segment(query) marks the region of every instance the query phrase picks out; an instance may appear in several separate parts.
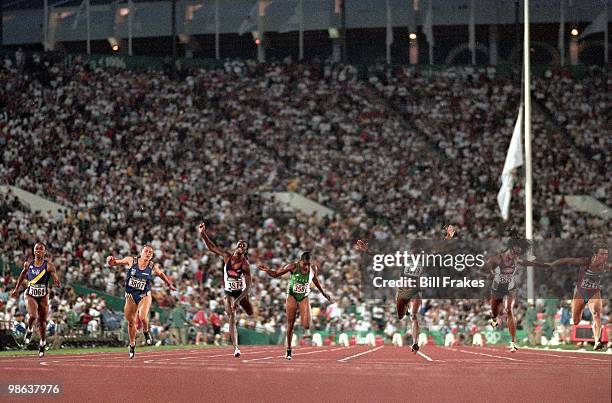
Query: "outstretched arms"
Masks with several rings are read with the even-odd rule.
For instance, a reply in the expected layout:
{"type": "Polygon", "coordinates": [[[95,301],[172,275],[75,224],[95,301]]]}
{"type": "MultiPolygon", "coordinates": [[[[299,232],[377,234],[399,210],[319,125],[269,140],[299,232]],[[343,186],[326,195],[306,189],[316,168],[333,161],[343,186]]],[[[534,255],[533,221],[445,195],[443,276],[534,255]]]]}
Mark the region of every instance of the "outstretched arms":
{"type": "Polygon", "coordinates": [[[546,265],[549,267],[553,267],[554,268],[559,266],[568,265],[581,265],[585,263],[587,259],[585,258],[560,258],[546,265]]]}
{"type": "Polygon", "coordinates": [[[24,261],[23,268],[23,269],[19,276],[16,284],[15,287],[11,293],[11,297],[16,298],[17,298],[19,294],[19,290],[22,284],[26,277],[28,269],[28,263],[24,261]]]}
{"type": "Polygon", "coordinates": [[[118,259],[117,260],[113,255],[107,257],[106,261],[107,265],[111,267],[118,266],[129,266],[133,265],[134,261],[133,263],[134,258],[130,256],[124,258],[118,259]]]}
{"type": "Polygon", "coordinates": [[[295,263],[290,263],[277,270],[273,270],[266,265],[261,263],[256,266],[260,269],[260,270],[266,273],[270,276],[274,278],[276,278],[280,277],[285,274],[293,271],[295,267],[295,263]]]}
{"type": "Polygon", "coordinates": [[[199,232],[207,248],[212,252],[224,258],[230,258],[230,253],[219,248],[210,238],[206,232],[206,227],[204,223],[199,224],[199,232]]]}
{"type": "Polygon", "coordinates": [[[172,282],[166,275],[160,267],[159,264],[156,263],[153,268],[153,273],[161,278],[168,286],[172,291],[176,291],[176,287],[174,286],[172,282]]]}
{"type": "Polygon", "coordinates": [[[324,297],[330,302],[332,302],[331,298],[323,289],[318,278],[318,272],[319,270],[318,265],[313,265],[313,270],[314,272],[313,279],[312,279],[314,284],[324,297]]]}

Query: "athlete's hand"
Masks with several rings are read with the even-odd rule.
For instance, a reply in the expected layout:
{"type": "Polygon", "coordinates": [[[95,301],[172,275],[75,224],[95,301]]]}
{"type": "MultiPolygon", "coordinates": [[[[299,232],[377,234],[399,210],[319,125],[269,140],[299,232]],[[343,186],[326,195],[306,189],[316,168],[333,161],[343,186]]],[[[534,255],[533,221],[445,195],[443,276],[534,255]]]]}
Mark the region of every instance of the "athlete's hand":
{"type": "Polygon", "coordinates": [[[331,296],[330,298],[329,294],[325,293],[323,295],[328,301],[328,302],[332,303],[333,302],[331,296]]]}
{"type": "Polygon", "coordinates": [[[18,289],[16,287],[11,293],[11,297],[17,299],[19,295],[18,289]]]}
{"type": "Polygon", "coordinates": [[[169,287],[171,291],[175,291],[177,290],[175,286],[173,285],[175,284],[169,284],[169,287]]]}
{"type": "Polygon", "coordinates": [[[199,223],[199,232],[200,234],[204,234],[206,232],[206,228],[205,223],[201,223],[200,225],[199,223]]]}
{"type": "Polygon", "coordinates": [[[368,250],[368,246],[366,242],[362,240],[357,240],[356,244],[355,242],[355,247],[358,251],[363,252],[367,252],[368,250]]]}
{"type": "Polygon", "coordinates": [[[107,257],[106,262],[108,266],[114,266],[116,262],[116,261],[115,257],[111,255],[107,257]]]}
{"type": "Polygon", "coordinates": [[[259,263],[261,264],[257,264],[257,268],[262,271],[268,273],[270,270],[269,266],[259,263]]]}
{"type": "Polygon", "coordinates": [[[56,288],[59,288],[57,289],[61,288],[61,283],[59,281],[55,281],[57,282],[54,282],[56,288]]]}

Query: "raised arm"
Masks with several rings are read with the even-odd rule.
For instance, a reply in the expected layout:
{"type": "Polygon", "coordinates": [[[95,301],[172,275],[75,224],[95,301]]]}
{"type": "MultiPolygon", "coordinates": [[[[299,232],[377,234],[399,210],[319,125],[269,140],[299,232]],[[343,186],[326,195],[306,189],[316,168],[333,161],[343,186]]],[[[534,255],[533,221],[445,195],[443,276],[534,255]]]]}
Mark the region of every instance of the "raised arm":
{"type": "Polygon", "coordinates": [[[57,288],[61,288],[61,284],[57,275],[56,268],[54,264],[49,262],[47,265],[47,269],[51,276],[53,280],[55,285],[57,288]]]}
{"type": "Polygon", "coordinates": [[[285,274],[293,271],[295,267],[295,263],[290,263],[276,270],[273,270],[266,265],[261,263],[257,265],[257,266],[260,270],[266,273],[270,276],[274,278],[276,278],[280,277],[285,274]]]}
{"type": "Polygon", "coordinates": [[[374,256],[378,254],[377,253],[370,250],[368,245],[366,241],[360,239],[356,241],[355,245],[355,249],[366,254],[370,256],[374,256]]]}
{"type": "Polygon", "coordinates": [[[159,264],[155,263],[153,269],[153,273],[161,278],[168,286],[172,291],[176,291],[176,287],[174,286],[172,282],[166,275],[160,267],[159,264]]]}
{"type": "Polygon", "coordinates": [[[556,267],[566,265],[574,265],[572,266],[581,265],[585,263],[586,263],[587,258],[561,258],[549,263],[549,267],[556,267]]]}
{"type": "Polygon", "coordinates": [[[216,245],[210,238],[207,234],[205,224],[201,223],[199,226],[199,232],[207,248],[212,252],[224,258],[230,258],[231,254],[223,250],[216,245]]]}
{"type": "Polygon", "coordinates": [[[546,268],[551,268],[552,266],[550,263],[540,262],[534,260],[534,261],[525,260],[524,260],[517,261],[517,265],[518,264],[525,267],[546,268]]]}
{"type": "Polygon", "coordinates": [[[313,273],[314,271],[313,278],[313,282],[314,284],[324,297],[330,302],[331,302],[331,298],[323,289],[318,278],[318,273],[319,269],[318,265],[313,265],[313,273]]]}
{"type": "Polygon", "coordinates": [[[28,269],[28,262],[24,262],[22,271],[19,276],[17,280],[17,282],[14,289],[11,293],[12,298],[17,298],[19,294],[19,290],[22,284],[26,277],[28,269]]]}

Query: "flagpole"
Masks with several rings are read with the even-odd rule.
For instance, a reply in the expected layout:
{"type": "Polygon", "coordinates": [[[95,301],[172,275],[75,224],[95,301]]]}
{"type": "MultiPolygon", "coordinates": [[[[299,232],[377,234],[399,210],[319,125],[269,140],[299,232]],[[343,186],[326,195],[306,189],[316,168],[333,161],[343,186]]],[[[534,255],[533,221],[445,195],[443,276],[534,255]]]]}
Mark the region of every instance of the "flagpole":
{"type": "Polygon", "coordinates": [[[565,0],[560,0],[560,22],[559,31],[558,46],[560,54],[560,65],[563,66],[565,65],[565,0]]]}
{"type": "Polygon", "coordinates": [[[91,54],[91,50],[90,23],[90,0],[86,0],[86,31],[87,39],[86,43],[87,55],[91,54]]]}
{"type": "Polygon", "coordinates": [[[476,42],[475,35],[475,9],[474,0],[470,0],[469,21],[469,47],[471,54],[471,64],[474,65],[476,64],[476,50],[475,46],[476,42]]]}
{"type": "Polygon", "coordinates": [[[391,18],[391,11],[390,7],[389,0],[386,0],[386,42],[385,40],[386,48],[386,62],[387,64],[391,64],[391,39],[392,35],[391,18]]]}
{"type": "Polygon", "coordinates": [[[133,12],[133,4],[132,0],[128,0],[128,56],[132,56],[132,32],[133,12]]]}
{"type": "Polygon", "coordinates": [[[608,16],[609,8],[608,4],[606,0],[604,5],[605,7],[605,16],[604,43],[604,61],[607,66],[609,59],[609,54],[608,56],[609,51],[608,36],[608,16]]]}
{"type": "Polygon", "coordinates": [[[429,23],[430,37],[432,38],[428,38],[429,64],[433,65],[434,60],[433,59],[433,0],[428,0],[428,17],[429,23]]]}
{"type": "Polygon", "coordinates": [[[44,0],[44,11],[43,32],[43,48],[45,52],[48,48],[48,21],[49,19],[48,0],[44,0]]]}
{"type": "Polygon", "coordinates": [[[214,7],[215,7],[214,11],[215,27],[215,57],[218,61],[220,58],[220,37],[219,16],[219,0],[215,0],[214,7]]]}
{"type": "Polygon", "coordinates": [[[264,44],[263,25],[263,15],[265,8],[265,4],[263,0],[258,0],[257,26],[257,29],[260,41],[259,45],[257,47],[257,54],[258,62],[262,63],[265,62],[264,44]]]}
{"type": "MultiPolygon", "coordinates": [[[[525,205],[526,211],[525,218],[526,240],[533,240],[532,191],[532,160],[531,156],[532,152],[531,145],[531,110],[530,87],[530,51],[529,12],[529,0],[524,0],[524,39],[523,48],[524,66],[523,70],[524,76],[524,95],[525,113],[524,117],[525,121],[524,127],[525,131],[525,205]]],[[[527,297],[531,301],[534,297],[533,267],[527,267],[527,297]]]]}
{"type": "Polygon", "coordinates": [[[303,7],[303,0],[299,0],[299,61],[303,60],[304,56],[304,28],[303,7]]]}

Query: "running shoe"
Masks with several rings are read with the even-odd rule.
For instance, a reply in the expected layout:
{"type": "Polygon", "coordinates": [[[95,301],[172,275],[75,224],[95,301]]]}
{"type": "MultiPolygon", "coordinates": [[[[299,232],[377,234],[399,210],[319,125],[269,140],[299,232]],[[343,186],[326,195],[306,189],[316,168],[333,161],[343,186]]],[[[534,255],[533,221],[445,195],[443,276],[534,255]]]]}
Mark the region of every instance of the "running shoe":
{"type": "Polygon", "coordinates": [[[45,349],[46,343],[44,344],[39,344],[39,358],[43,358],[45,354],[45,349]]]}
{"type": "Polygon", "coordinates": [[[234,352],[234,356],[235,358],[239,358],[241,355],[241,353],[239,349],[237,347],[234,352]]]}
{"type": "Polygon", "coordinates": [[[411,351],[416,354],[419,350],[420,348],[418,344],[419,343],[413,343],[411,347],[411,351]]]}
{"type": "Polygon", "coordinates": [[[292,350],[287,348],[286,353],[285,359],[289,361],[293,360],[292,359],[292,350]]]}
{"type": "Polygon", "coordinates": [[[497,318],[491,318],[490,321],[490,323],[494,330],[497,330],[499,323],[497,318]]]}
{"type": "Polygon", "coordinates": [[[149,332],[144,332],[145,341],[146,345],[152,345],[153,343],[152,337],[151,336],[149,332]]]}
{"type": "Polygon", "coordinates": [[[517,347],[515,343],[513,342],[511,342],[510,345],[510,352],[512,352],[512,353],[517,351],[517,347]]]}
{"type": "Polygon", "coordinates": [[[135,357],[135,345],[133,346],[129,346],[129,358],[132,359],[135,357]]]}
{"type": "Polygon", "coordinates": [[[593,351],[601,350],[605,348],[604,344],[599,341],[596,341],[593,347],[593,351]]]}
{"type": "Polygon", "coordinates": [[[29,344],[32,338],[33,331],[32,330],[28,330],[26,333],[24,340],[24,344],[27,345],[29,344]]]}

